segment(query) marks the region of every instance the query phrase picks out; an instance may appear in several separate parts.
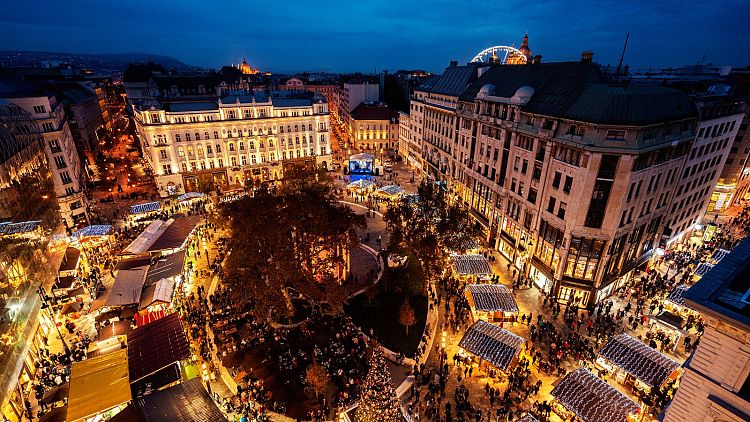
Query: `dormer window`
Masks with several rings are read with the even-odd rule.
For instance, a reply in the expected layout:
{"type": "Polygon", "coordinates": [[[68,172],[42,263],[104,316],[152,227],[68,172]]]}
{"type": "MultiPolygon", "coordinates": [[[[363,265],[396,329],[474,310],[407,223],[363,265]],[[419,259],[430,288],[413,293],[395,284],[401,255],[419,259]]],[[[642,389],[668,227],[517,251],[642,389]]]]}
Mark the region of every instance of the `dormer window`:
{"type": "Polygon", "coordinates": [[[606,140],[609,141],[625,141],[626,133],[628,133],[624,130],[608,130],[606,136],[606,140]]]}

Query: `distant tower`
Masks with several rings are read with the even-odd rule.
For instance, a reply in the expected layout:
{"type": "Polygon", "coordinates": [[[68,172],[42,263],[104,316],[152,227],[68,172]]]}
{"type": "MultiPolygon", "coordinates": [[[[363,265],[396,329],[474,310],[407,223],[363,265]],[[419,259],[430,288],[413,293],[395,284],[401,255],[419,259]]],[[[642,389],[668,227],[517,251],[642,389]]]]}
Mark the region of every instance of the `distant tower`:
{"type": "Polygon", "coordinates": [[[526,57],[527,61],[529,61],[530,62],[532,58],[532,54],[528,44],[528,33],[526,32],[523,38],[522,44],[521,45],[518,50],[526,57]]]}

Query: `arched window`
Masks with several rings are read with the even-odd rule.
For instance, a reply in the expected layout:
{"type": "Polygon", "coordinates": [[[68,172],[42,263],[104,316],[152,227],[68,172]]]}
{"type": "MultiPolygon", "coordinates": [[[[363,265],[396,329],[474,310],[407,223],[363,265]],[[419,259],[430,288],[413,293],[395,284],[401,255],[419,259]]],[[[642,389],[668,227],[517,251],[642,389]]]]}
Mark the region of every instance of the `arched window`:
{"type": "Polygon", "coordinates": [[[175,142],[181,142],[181,138],[180,134],[175,134],[175,142]]]}
{"type": "Polygon", "coordinates": [[[239,150],[244,152],[245,148],[244,142],[239,142],[239,150]]]}
{"type": "Polygon", "coordinates": [[[285,127],[281,126],[278,128],[280,129],[280,133],[284,133],[284,128],[285,127]]]}
{"type": "Polygon", "coordinates": [[[237,165],[237,161],[235,156],[231,156],[230,161],[231,162],[231,166],[233,166],[233,167],[237,165]]]}
{"type": "Polygon", "coordinates": [[[219,136],[218,131],[214,131],[214,139],[219,139],[219,136]]]}
{"type": "Polygon", "coordinates": [[[287,132],[291,132],[291,125],[288,125],[287,128],[287,132]]]}
{"type": "Polygon", "coordinates": [[[299,137],[295,137],[295,144],[298,145],[299,145],[300,142],[299,137]]]}
{"type": "Polygon", "coordinates": [[[183,147],[179,147],[178,150],[178,156],[180,157],[184,157],[185,154],[184,151],[183,147]]]}
{"type": "Polygon", "coordinates": [[[185,136],[186,141],[191,141],[191,137],[189,133],[186,133],[185,136]]]}
{"type": "Polygon", "coordinates": [[[307,144],[307,140],[305,135],[302,135],[302,145],[306,145],[307,144]]]}
{"type": "MultiPolygon", "coordinates": [[[[229,150],[230,152],[234,152],[235,150],[234,144],[233,143],[229,143],[228,146],[229,146],[229,150]]],[[[217,146],[217,150],[218,152],[218,148],[217,146]]]]}
{"type": "Polygon", "coordinates": [[[221,153],[221,146],[220,144],[216,144],[216,151],[217,153],[221,153]]]}
{"type": "Polygon", "coordinates": [[[294,128],[295,132],[299,131],[298,126],[299,125],[295,125],[294,128]]]}
{"type": "Polygon", "coordinates": [[[212,148],[212,147],[210,144],[206,146],[207,150],[208,155],[213,153],[212,148]]]}
{"type": "Polygon", "coordinates": [[[314,130],[312,128],[312,124],[309,124],[308,126],[308,130],[310,131],[314,130]]]}
{"type": "Polygon", "coordinates": [[[210,136],[208,131],[204,132],[204,139],[208,140],[209,138],[210,140],[210,136]]]}
{"type": "Polygon", "coordinates": [[[195,140],[200,140],[200,134],[201,133],[197,132],[195,134],[195,140]]]}

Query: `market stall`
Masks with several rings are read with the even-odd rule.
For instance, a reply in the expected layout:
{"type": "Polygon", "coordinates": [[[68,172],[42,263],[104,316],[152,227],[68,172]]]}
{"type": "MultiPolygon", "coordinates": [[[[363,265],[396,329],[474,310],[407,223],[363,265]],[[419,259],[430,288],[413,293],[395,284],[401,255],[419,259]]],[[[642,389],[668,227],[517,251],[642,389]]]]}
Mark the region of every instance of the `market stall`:
{"type": "Polygon", "coordinates": [[[453,269],[458,276],[484,276],[491,275],[492,271],[488,260],[483,255],[475,254],[470,254],[464,255],[452,254],[451,258],[453,262],[453,269]]]}
{"type": "Polygon", "coordinates": [[[157,389],[180,379],[180,362],[190,356],[190,347],[178,314],[174,313],[135,329],[127,337],[127,350],[129,371],[133,394],[137,396],[147,389],[157,389]]]}
{"type": "Polygon", "coordinates": [[[702,277],[712,269],[714,265],[709,263],[700,263],[696,268],[693,273],[694,275],[698,277],[702,277]]]}
{"type": "Polygon", "coordinates": [[[641,411],[641,407],[625,395],[597,377],[585,368],[579,368],[557,381],[551,393],[554,398],[552,405],[554,411],[564,420],[569,420],[571,416],[579,418],[584,421],[599,422],[625,422],[638,419],[641,411]]]}
{"type": "Polygon", "coordinates": [[[149,266],[141,266],[129,269],[118,270],[111,288],[104,304],[107,307],[123,307],[128,305],[132,305],[140,303],[141,295],[145,280],[149,266]]]}
{"type": "Polygon", "coordinates": [[[684,333],[684,328],[685,324],[684,319],[680,316],[668,311],[664,311],[657,315],[649,317],[649,332],[647,335],[652,338],[657,339],[664,343],[668,344],[667,350],[674,350],[684,333]]]}
{"type": "Polygon", "coordinates": [[[110,422],[157,421],[164,421],[167,414],[169,420],[182,421],[226,422],[227,418],[223,415],[211,397],[199,378],[193,378],[165,389],[157,391],[143,397],[138,406],[130,405],[119,414],[112,418],[110,422]]]}
{"type": "Polygon", "coordinates": [[[716,264],[720,262],[724,257],[730,253],[731,252],[725,249],[718,249],[713,252],[713,253],[711,257],[713,264],[716,264]]]}
{"type": "Polygon", "coordinates": [[[204,193],[196,192],[188,192],[178,196],[177,200],[181,203],[190,202],[201,199],[205,198],[205,194],[204,193]]]}
{"type": "Polygon", "coordinates": [[[355,191],[359,193],[363,191],[367,191],[371,190],[376,185],[373,181],[366,179],[359,179],[347,185],[347,189],[351,191],[355,191]]]}
{"type": "Polygon", "coordinates": [[[480,320],[469,326],[459,344],[459,354],[463,356],[472,356],[478,360],[478,366],[482,368],[489,365],[507,373],[515,363],[520,355],[521,349],[524,343],[524,339],[510,332],[490,323],[480,320]]]}
{"type": "Polygon", "coordinates": [[[127,352],[124,348],[111,353],[72,363],[70,377],[70,390],[66,420],[71,421],[87,420],[91,418],[100,417],[102,421],[119,412],[132,398],[130,389],[127,352]]]}
{"type": "Polygon", "coordinates": [[[395,185],[388,185],[377,189],[376,194],[381,197],[385,199],[390,200],[396,199],[405,193],[404,189],[399,186],[395,185]]]}
{"type": "Polygon", "coordinates": [[[691,286],[685,284],[681,284],[676,286],[669,292],[664,301],[665,308],[669,311],[676,314],[683,315],[687,315],[695,312],[689,308],[684,306],[684,299],[683,295],[691,286]]]}
{"type": "Polygon", "coordinates": [[[476,321],[481,320],[489,322],[496,322],[515,321],[519,310],[517,303],[511,291],[505,285],[485,284],[471,284],[466,287],[465,294],[470,306],[473,318],[476,321]]]}
{"type": "Polygon", "coordinates": [[[678,376],[680,364],[676,362],[654,349],[625,333],[623,333],[610,339],[600,351],[597,361],[598,365],[608,370],[618,382],[628,387],[642,391],[647,394],[655,387],[659,387],[678,376]]]}

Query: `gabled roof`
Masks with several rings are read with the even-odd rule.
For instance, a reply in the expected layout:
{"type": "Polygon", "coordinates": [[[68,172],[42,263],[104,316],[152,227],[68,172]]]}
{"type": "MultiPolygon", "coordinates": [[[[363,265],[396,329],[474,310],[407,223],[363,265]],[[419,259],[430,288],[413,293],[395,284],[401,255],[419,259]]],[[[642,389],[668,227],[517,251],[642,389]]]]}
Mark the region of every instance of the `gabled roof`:
{"type": "Polygon", "coordinates": [[[615,388],[606,383],[584,368],[579,368],[561,379],[551,393],[564,407],[586,422],[628,422],[630,415],[637,414],[640,410],[640,406],[615,388]]]}
{"type": "Polygon", "coordinates": [[[148,265],[125,270],[119,270],[105,302],[105,306],[122,306],[140,303],[142,290],[145,282],[146,274],[148,270],[148,265]]]}
{"type": "Polygon", "coordinates": [[[171,303],[174,292],[176,280],[172,279],[162,279],[157,282],[149,286],[145,287],[142,293],[139,306],[139,310],[145,309],[156,303],[163,303],[167,304],[171,303]]]}
{"type": "Polygon", "coordinates": [[[600,355],[651,387],[661,386],[680,365],[666,356],[627,334],[623,333],[610,339],[600,351],[600,355]]]}
{"type": "Polygon", "coordinates": [[[138,328],[129,334],[127,338],[127,352],[131,381],[136,381],[161,369],[175,362],[185,359],[190,356],[190,348],[178,314],[173,313],[165,317],[138,328]]]}
{"type": "Polygon", "coordinates": [[[475,254],[469,254],[463,255],[453,254],[451,256],[456,273],[460,275],[468,275],[491,274],[492,271],[488,261],[483,255],[475,254]]]}
{"type": "Polygon", "coordinates": [[[178,248],[183,245],[187,238],[197,226],[201,219],[201,215],[194,215],[190,216],[187,216],[175,218],[154,242],[150,246],[148,249],[149,252],[172,249],[178,248]]]}
{"type": "Polygon", "coordinates": [[[146,278],[145,286],[149,286],[165,278],[170,278],[181,274],[185,263],[186,250],[182,250],[175,253],[164,256],[150,266],[146,278]]]}
{"type": "Polygon", "coordinates": [[[484,321],[478,320],[466,331],[458,346],[486,361],[503,371],[507,370],[514,357],[520,353],[520,349],[524,342],[523,338],[499,327],[484,321]]]}

